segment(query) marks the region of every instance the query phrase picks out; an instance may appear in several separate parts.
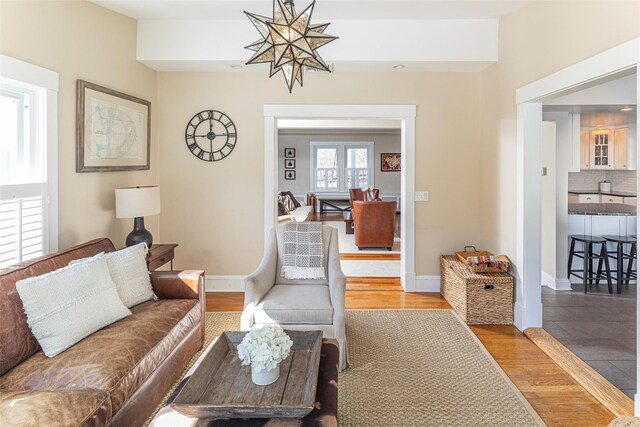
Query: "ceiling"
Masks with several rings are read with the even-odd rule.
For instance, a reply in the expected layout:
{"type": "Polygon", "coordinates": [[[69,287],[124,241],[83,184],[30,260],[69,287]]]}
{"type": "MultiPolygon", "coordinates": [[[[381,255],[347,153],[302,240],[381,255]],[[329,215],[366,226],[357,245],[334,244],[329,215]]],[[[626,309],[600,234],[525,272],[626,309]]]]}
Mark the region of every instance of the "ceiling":
{"type": "MultiPolygon", "coordinates": [[[[402,72],[479,72],[498,61],[499,19],[522,8],[536,0],[318,0],[314,9],[312,23],[332,22],[327,33],[339,37],[338,41],[322,47],[320,55],[337,72],[394,72],[393,66],[403,66],[402,72]]],[[[273,0],[90,0],[96,4],[137,20],[137,42],[136,59],[157,71],[265,72],[264,67],[243,66],[252,54],[244,47],[258,39],[259,34],[246,17],[243,10],[272,17],[273,0]]],[[[311,0],[301,0],[297,5],[298,12],[308,5],[311,0]]]]}
{"type": "MultiPolygon", "coordinates": [[[[535,0],[502,0],[496,1],[474,0],[324,0],[318,0],[314,12],[314,20],[428,20],[451,19],[497,19],[516,11],[535,0]]],[[[100,6],[139,20],[172,20],[176,19],[193,20],[244,20],[243,10],[269,15],[272,8],[272,0],[236,1],[222,0],[90,0],[100,6]]],[[[297,8],[305,7],[311,1],[300,1],[297,8]]]]}

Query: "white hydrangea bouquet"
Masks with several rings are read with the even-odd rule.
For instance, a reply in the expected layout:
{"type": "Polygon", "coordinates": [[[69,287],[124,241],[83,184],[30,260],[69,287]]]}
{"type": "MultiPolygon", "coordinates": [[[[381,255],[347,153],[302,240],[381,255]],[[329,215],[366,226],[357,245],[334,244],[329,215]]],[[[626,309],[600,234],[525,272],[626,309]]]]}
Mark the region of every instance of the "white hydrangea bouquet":
{"type": "Polygon", "coordinates": [[[257,329],[253,329],[246,334],[237,348],[239,358],[242,362],[242,365],[251,365],[252,371],[252,379],[255,384],[262,385],[267,385],[276,381],[279,376],[279,367],[281,362],[287,358],[290,352],[293,342],[280,326],[276,325],[268,325],[257,329]]]}

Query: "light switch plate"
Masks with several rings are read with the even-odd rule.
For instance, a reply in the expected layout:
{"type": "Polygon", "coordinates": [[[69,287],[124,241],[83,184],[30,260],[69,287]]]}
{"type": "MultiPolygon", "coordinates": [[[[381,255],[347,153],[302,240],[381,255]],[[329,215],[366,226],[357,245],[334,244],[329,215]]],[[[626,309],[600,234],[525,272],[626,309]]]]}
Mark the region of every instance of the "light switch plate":
{"type": "Polygon", "coordinates": [[[429,196],[427,191],[417,191],[419,192],[415,192],[415,196],[414,200],[417,201],[428,201],[429,199],[428,195],[429,196]]]}

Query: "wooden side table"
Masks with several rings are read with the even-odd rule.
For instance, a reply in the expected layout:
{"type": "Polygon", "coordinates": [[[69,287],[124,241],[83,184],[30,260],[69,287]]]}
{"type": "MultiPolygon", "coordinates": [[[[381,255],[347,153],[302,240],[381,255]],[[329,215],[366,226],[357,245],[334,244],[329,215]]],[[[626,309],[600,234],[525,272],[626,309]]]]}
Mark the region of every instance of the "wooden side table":
{"type": "Polygon", "coordinates": [[[354,227],[352,213],[353,212],[349,211],[343,214],[345,225],[346,230],[346,234],[354,235],[354,227]]]}
{"type": "Polygon", "coordinates": [[[146,258],[149,271],[153,271],[157,269],[168,262],[172,263],[171,264],[171,269],[173,270],[174,249],[179,245],[177,244],[156,244],[152,245],[146,258]]]}

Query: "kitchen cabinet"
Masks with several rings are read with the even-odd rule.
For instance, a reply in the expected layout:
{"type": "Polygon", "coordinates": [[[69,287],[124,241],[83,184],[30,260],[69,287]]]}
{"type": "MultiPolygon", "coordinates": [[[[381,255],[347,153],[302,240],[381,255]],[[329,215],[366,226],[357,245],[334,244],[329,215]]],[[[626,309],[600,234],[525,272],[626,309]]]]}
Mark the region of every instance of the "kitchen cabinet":
{"type": "Polygon", "coordinates": [[[598,194],[581,194],[579,195],[578,196],[578,203],[600,203],[601,201],[601,196],[598,194]]]}
{"type": "Polygon", "coordinates": [[[623,204],[624,201],[622,196],[615,196],[602,194],[600,196],[600,203],[612,203],[623,204]]]}
{"type": "Polygon", "coordinates": [[[569,204],[573,204],[580,203],[578,194],[569,193],[568,196],[568,202],[569,204]]]}
{"type": "Polygon", "coordinates": [[[630,205],[637,206],[637,197],[624,197],[624,199],[623,203],[626,205],[630,205]]]}
{"type": "Polygon", "coordinates": [[[581,131],[580,148],[580,166],[581,170],[637,170],[636,153],[635,126],[631,127],[607,128],[581,131]]]}
{"type": "Polygon", "coordinates": [[[634,123],[628,127],[618,128],[614,129],[614,144],[615,150],[614,169],[627,170],[637,170],[637,165],[636,155],[637,145],[635,140],[635,136],[636,129],[634,123]]]}
{"type": "Polygon", "coordinates": [[[590,131],[582,131],[580,141],[580,170],[589,169],[590,158],[589,149],[590,145],[589,141],[590,137],[590,131]]]}
{"type": "Polygon", "coordinates": [[[635,235],[637,230],[636,215],[568,215],[568,235],[576,234],[581,235],[635,235]]]}
{"type": "Polygon", "coordinates": [[[613,157],[614,151],[612,133],[609,129],[598,129],[590,132],[589,163],[589,169],[612,169],[614,164],[613,157]]]}

